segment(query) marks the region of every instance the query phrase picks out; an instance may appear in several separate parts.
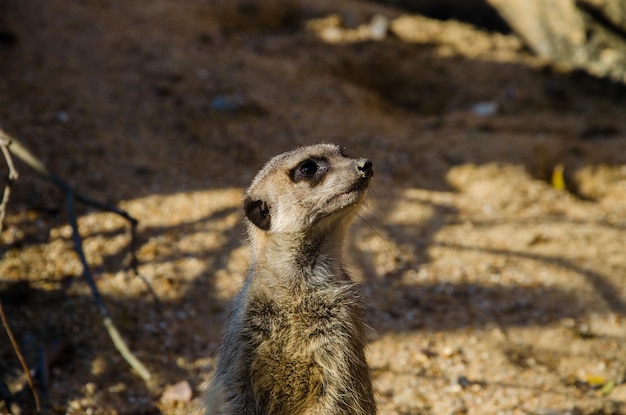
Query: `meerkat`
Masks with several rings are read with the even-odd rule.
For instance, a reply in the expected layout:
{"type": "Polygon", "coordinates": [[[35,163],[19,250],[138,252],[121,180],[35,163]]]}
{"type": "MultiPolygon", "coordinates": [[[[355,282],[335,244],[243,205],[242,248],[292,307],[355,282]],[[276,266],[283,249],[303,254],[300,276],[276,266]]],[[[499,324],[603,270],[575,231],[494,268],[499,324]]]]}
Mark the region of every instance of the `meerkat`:
{"type": "Polygon", "coordinates": [[[340,147],[328,143],[299,148],[274,157],[261,169],[245,193],[243,208],[250,249],[250,267],[247,279],[234,301],[215,371],[204,400],[207,415],[319,415],[376,414],[376,408],[370,374],[365,355],[366,339],[363,300],[358,288],[351,280],[344,265],[342,252],[347,229],[364,199],[373,172],[372,163],[366,159],[353,159],[346,156],[340,147]]]}

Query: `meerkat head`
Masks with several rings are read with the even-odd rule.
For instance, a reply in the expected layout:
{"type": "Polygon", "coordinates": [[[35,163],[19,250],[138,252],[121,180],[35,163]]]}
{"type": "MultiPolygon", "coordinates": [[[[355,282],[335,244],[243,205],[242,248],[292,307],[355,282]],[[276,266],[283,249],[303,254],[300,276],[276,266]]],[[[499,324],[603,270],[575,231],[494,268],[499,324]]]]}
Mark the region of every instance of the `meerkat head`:
{"type": "Polygon", "coordinates": [[[347,157],[339,146],[327,144],[319,144],[301,148],[273,157],[259,172],[248,189],[244,199],[244,212],[251,232],[260,231],[271,233],[306,233],[331,226],[336,226],[348,222],[354,215],[366,192],[370,179],[373,175],[372,163],[366,159],[354,159],[347,157]]]}

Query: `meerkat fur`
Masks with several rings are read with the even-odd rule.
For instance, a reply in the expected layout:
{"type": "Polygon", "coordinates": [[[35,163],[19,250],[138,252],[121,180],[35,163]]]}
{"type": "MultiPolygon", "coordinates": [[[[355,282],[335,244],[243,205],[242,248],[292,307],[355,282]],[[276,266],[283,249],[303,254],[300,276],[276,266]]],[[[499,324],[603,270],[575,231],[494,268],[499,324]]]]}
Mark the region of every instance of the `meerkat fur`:
{"type": "Polygon", "coordinates": [[[276,156],[265,165],[253,180],[244,197],[244,219],[249,239],[251,264],[246,282],[234,301],[214,375],[204,400],[207,415],[367,415],[376,414],[370,374],[365,357],[366,340],[363,299],[358,288],[351,280],[343,263],[343,247],[347,229],[365,196],[373,170],[370,160],[347,158],[340,147],[328,144],[319,144],[301,148],[276,156]]]}

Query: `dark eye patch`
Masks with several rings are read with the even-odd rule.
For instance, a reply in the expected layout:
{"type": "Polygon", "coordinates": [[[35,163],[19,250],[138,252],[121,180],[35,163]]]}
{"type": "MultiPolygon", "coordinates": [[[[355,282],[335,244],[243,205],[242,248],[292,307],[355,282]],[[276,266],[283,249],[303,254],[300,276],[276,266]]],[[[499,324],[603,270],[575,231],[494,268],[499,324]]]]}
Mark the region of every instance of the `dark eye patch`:
{"type": "Polygon", "coordinates": [[[290,172],[290,177],[292,181],[297,182],[303,180],[309,181],[313,184],[317,184],[324,176],[328,169],[328,162],[322,158],[310,158],[301,162],[294,168],[290,172]]]}

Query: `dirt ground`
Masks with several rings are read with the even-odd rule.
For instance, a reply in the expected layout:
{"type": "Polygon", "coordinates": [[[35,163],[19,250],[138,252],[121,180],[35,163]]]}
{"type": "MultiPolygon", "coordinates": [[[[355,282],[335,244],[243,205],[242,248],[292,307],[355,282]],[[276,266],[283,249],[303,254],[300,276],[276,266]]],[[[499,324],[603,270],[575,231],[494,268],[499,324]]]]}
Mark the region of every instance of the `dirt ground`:
{"type": "MultiPolygon", "coordinates": [[[[380,414],[626,414],[626,88],[533,58],[514,35],[487,32],[455,21],[437,21],[373,2],[350,0],[219,1],[5,0],[0,1],[0,126],[26,143],[48,166],[89,196],[122,207],[139,220],[137,251],[143,280],[129,272],[129,226],[119,217],[79,205],[79,223],[86,253],[100,290],[123,337],[154,376],[147,386],[118,354],[104,328],[72,246],[62,194],[20,163],[0,247],[0,293],[4,309],[29,364],[35,366],[42,349],[48,356],[46,412],[64,414],[184,414],[193,410],[214,364],[224,322],[223,312],[245,277],[248,257],[241,226],[240,203],[243,189],[267,158],[294,147],[321,141],[343,144],[351,155],[371,158],[376,172],[368,202],[349,239],[351,270],[369,296],[372,332],[368,351],[380,414]],[[183,380],[192,385],[193,399],[169,400],[162,393],[183,380]],[[562,170],[566,189],[551,184],[562,170]]],[[[32,414],[33,402],[17,360],[5,334],[0,332],[0,377],[16,397],[15,413],[32,414]]],[[[0,414],[10,413],[1,402],[0,414]]]]}

